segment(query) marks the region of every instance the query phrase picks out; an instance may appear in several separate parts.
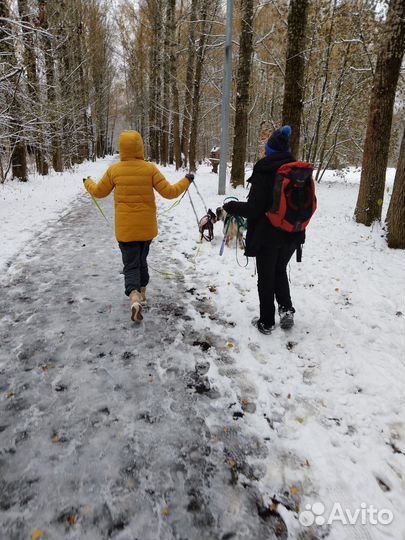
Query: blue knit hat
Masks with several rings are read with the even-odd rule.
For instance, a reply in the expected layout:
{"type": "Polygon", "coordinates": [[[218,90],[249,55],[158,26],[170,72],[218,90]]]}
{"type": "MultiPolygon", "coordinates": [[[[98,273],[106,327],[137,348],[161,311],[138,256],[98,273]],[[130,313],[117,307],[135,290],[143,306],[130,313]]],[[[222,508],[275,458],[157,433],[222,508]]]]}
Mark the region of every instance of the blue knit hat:
{"type": "Polygon", "coordinates": [[[290,138],[292,131],[290,126],[286,125],[279,129],[275,130],[265,145],[265,152],[267,156],[274,154],[278,152],[290,152],[290,138]]]}

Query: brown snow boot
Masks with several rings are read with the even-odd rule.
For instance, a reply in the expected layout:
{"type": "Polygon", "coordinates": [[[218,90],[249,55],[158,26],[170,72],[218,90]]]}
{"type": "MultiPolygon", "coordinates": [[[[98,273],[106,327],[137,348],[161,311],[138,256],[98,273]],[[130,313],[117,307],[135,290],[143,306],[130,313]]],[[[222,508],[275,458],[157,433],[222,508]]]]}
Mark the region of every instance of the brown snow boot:
{"type": "Polygon", "coordinates": [[[146,307],[147,305],[146,287],[141,287],[140,291],[141,295],[141,302],[140,302],[142,307],[146,307]]]}
{"type": "Polygon", "coordinates": [[[142,309],[142,296],[140,292],[136,290],[134,290],[129,294],[131,309],[131,320],[139,322],[143,320],[142,309]]]}

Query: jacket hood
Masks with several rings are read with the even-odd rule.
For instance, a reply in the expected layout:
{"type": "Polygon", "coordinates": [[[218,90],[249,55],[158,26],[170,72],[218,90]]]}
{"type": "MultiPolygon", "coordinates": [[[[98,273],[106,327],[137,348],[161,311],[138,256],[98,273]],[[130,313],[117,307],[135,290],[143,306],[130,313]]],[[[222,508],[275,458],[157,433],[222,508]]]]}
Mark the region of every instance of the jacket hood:
{"type": "Polygon", "coordinates": [[[120,156],[120,160],[123,161],[138,159],[144,159],[144,145],[142,137],[137,131],[125,131],[120,134],[119,140],[120,156]]]}

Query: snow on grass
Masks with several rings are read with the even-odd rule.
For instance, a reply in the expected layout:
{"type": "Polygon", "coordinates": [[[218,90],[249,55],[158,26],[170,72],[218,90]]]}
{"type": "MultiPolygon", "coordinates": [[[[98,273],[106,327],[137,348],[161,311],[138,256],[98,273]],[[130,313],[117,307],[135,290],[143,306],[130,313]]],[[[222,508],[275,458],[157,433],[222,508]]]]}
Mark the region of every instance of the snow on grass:
{"type": "Polygon", "coordinates": [[[1,246],[0,257],[0,268],[4,266],[36,235],[46,228],[47,222],[54,219],[59,219],[69,210],[72,203],[83,190],[82,178],[88,175],[100,178],[103,173],[112,161],[111,157],[105,159],[101,159],[96,162],[86,162],[76,167],[72,170],[67,170],[62,173],[53,172],[46,176],[30,175],[28,182],[9,181],[0,185],[1,246]]]}

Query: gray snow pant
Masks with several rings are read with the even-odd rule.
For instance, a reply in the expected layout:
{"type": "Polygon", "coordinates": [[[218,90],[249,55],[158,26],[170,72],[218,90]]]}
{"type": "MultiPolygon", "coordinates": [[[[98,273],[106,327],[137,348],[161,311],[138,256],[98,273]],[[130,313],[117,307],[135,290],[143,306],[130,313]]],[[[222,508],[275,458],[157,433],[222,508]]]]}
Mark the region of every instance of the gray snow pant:
{"type": "Polygon", "coordinates": [[[125,283],[125,293],[128,297],[133,290],[140,291],[141,287],[146,287],[149,282],[149,275],[147,262],[147,258],[151,241],[135,241],[133,242],[119,242],[119,246],[122,254],[122,258],[124,266],[123,270],[125,283]]]}

